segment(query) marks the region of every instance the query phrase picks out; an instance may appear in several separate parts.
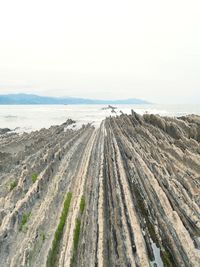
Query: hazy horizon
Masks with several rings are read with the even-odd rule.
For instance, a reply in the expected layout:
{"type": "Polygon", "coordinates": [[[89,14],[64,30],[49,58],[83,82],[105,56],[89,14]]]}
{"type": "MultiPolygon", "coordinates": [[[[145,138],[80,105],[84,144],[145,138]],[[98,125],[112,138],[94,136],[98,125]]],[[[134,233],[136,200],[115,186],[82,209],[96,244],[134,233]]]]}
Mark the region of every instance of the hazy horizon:
{"type": "Polygon", "coordinates": [[[42,0],[29,1],[21,0],[17,1],[9,0],[0,3],[0,94],[19,93],[27,93],[48,96],[62,96],[96,99],[118,99],[139,98],[153,103],[170,104],[200,104],[200,38],[199,34],[200,22],[199,12],[200,8],[200,2],[195,0],[189,2],[185,0],[167,1],[154,0],[150,1],[113,1],[115,0],[96,2],[91,0],[67,2],[63,0],[52,1],[42,0]]]}
{"type": "MultiPolygon", "coordinates": [[[[18,92],[19,93],[13,92],[14,93],[10,92],[12,93],[3,93],[1,94],[0,92],[0,95],[33,95],[41,97],[45,97],[62,98],[76,98],[91,99],[95,100],[96,99],[97,101],[97,98],[82,97],[76,96],[62,95],[58,96],[60,95],[54,95],[42,94],[34,93],[18,92]]],[[[113,98],[114,100],[131,99],[138,99],[138,100],[141,98],[136,98],[132,97],[128,98],[124,97],[125,98],[113,98]]],[[[112,100],[112,98],[108,99],[110,98],[103,98],[102,100],[108,100],[112,100]]],[[[98,100],[101,100],[101,99],[102,98],[98,98],[98,100]]],[[[140,100],[144,100],[146,99],[142,99],[140,100]]]]}

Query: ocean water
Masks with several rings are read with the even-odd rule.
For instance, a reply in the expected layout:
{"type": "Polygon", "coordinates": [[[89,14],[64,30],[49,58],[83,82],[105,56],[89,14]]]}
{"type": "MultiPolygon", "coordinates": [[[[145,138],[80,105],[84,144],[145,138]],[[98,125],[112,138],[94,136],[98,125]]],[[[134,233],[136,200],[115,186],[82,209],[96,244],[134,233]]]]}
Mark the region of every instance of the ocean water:
{"type": "Polygon", "coordinates": [[[33,130],[38,130],[42,128],[47,128],[53,125],[58,125],[64,122],[69,118],[75,120],[78,127],[86,123],[92,123],[97,127],[103,119],[107,116],[119,114],[121,110],[124,113],[130,113],[132,109],[136,112],[140,114],[148,113],[159,114],[163,116],[180,116],[190,114],[196,114],[200,115],[200,105],[153,105],[115,105],[116,109],[116,114],[112,113],[111,114],[111,110],[103,110],[102,108],[107,107],[104,105],[0,105],[0,128],[9,128],[17,132],[29,132],[33,130]]]}

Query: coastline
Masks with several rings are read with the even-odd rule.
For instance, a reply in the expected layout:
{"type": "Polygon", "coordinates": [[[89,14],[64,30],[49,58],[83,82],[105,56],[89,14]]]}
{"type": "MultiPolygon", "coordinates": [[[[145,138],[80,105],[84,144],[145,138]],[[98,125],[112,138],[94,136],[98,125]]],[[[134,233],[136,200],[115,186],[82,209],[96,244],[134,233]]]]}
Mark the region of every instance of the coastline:
{"type": "Polygon", "coordinates": [[[69,267],[69,261],[75,256],[74,266],[94,266],[98,263],[102,266],[151,266],[155,263],[160,266],[198,266],[200,262],[200,127],[200,116],[194,115],[175,117],[167,117],[150,114],[139,115],[133,111],[130,115],[123,114],[107,118],[96,128],[89,123],[77,129],[73,127],[74,121],[68,120],[63,124],[29,133],[17,134],[5,134],[0,136],[0,167],[1,171],[0,196],[0,266],[46,266],[47,259],[50,252],[62,210],[65,196],[68,192],[72,192],[72,197],[62,236],[58,249],[57,266],[69,267]],[[74,246],[74,237],[77,219],[80,220],[80,233],[76,250],[74,246]],[[85,208],[82,213],[79,209],[82,196],[85,201],[85,208]],[[24,214],[28,216],[26,221],[22,226],[24,214]],[[23,226],[23,231],[18,230],[23,226]]]}
{"type": "Polygon", "coordinates": [[[122,111],[122,113],[127,114],[131,114],[131,110],[133,110],[139,114],[142,115],[146,113],[153,114],[158,114],[164,116],[174,117],[181,116],[185,116],[191,114],[195,114],[200,115],[200,105],[165,105],[161,104],[143,105],[140,104],[136,105],[117,105],[113,106],[118,108],[113,112],[104,105],[34,105],[10,105],[4,106],[0,105],[0,128],[9,128],[17,133],[30,132],[44,128],[48,128],[54,125],[60,125],[65,122],[69,118],[75,120],[77,127],[81,127],[82,124],[93,123],[94,126],[99,127],[102,120],[110,116],[120,115],[122,111]]]}

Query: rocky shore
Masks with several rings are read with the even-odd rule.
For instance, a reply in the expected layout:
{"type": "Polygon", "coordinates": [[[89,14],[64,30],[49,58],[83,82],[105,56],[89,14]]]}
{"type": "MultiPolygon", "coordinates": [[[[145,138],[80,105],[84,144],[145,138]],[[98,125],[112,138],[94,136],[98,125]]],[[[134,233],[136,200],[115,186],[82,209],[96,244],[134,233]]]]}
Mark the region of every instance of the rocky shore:
{"type": "Polygon", "coordinates": [[[193,115],[176,118],[146,114],[141,116],[133,111],[131,115],[123,114],[119,116],[106,118],[97,129],[89,124],[77,129],[72,127],[74,122],[70,120],[59,126],[55,126],[30,133],[18,134],[0,131],[0,267],[19,267],[32,266],[36,267],[51,266],[67,267],[71,266],[106,267],[142,267],[155,266],[200,267],[200,116],[193,115]]]}

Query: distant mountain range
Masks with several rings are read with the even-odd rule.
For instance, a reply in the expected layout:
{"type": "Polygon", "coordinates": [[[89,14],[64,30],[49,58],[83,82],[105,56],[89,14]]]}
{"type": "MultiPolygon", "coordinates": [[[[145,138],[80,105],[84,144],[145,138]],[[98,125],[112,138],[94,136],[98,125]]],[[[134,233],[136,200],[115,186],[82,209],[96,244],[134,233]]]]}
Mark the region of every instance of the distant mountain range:
{"type": "Polygon", "coordinates": [[[104,105],[113,104],[151,104],[148,102],[140,99],[130,98],[132,99],[116,100],[107,100],[89,99],[70,97],[55,97],[41,96],[30,94],[9,94],[5,95],[0,95],[0,105],[23,105],[34,104],[32,105],[40,104],[44,105],[46,104],[50,105],[51,104],[106,104],[104,105]]]}

